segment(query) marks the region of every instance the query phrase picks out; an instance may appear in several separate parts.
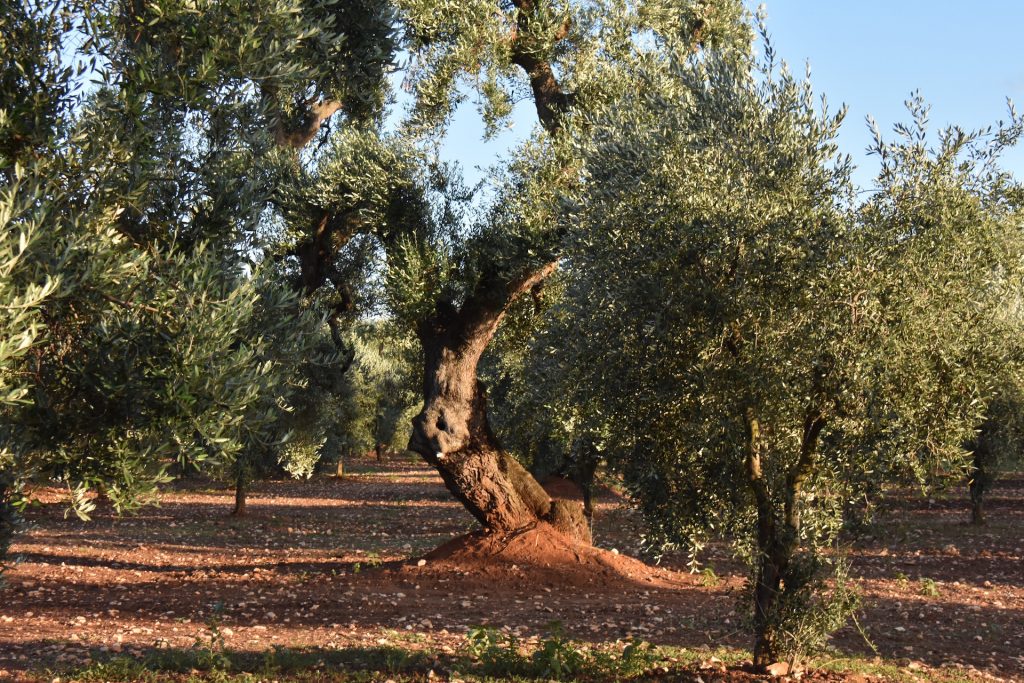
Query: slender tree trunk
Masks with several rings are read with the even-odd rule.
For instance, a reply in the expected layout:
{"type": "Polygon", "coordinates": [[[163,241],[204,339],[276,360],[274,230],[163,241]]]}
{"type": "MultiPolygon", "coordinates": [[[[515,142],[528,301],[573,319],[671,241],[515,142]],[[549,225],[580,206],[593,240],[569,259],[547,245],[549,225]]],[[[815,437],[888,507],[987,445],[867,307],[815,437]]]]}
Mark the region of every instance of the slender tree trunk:
{"type": "Polygon", "coordinates": [[[753,662],[756,667],[767,667],[778,660],[778,645],[774,614],[782,588],[782,573],[785,567],[781,567],[770,546],[766,548],[759,543],[759,550],[761,554],[757,575],[754,598],[755,606],[755,617],[754,621],[755,639],[753,662]]]}
{"type": "Polygon", "coordinates": [[[806,411],[799,456],[787,473],[783,491],[784,501],[782,516],[778,515],[763,475],[761,459],[762,444],[760,423],[756,411],[752,408],[746,409],[744,417],[747,430],[747,444],[746,463],[749,485],[754,495],[757,514],[757,545],[759,553],[754,594],[754,623],[755,631],[754,666],[766,667],[777,661],[780,654],[779,634],[778,603],[783,591],[798,588],[787,584],[784,589],[783,582],[798,547],[801,521],[799,495],[805,482],[813,471],[817,438],[827,422],[822,412],[812,407],[806,411]]]}
{"type": "Polygon", "coordinates": [[[759,422],[751,416],[748,420],[748,446],[747,465],[750,486],[754,494],[757,516],[757,547],[759,555],[757,562],[754,591],[754,621],[755,642],[753,656],[754,666],[765,667],[777,661],[778,651],[777,635],[775,629],[777,604],[782,588],[782,576],[788,564],[789,557],[779,539],[779,523],[761,469],[759,434],[759,422]]]}
{"type": "Polygon", "coordinates": [[[991,447],[994,424],[991,420],[986,420],[979,429],[972,445],[972,461],[968,486],[971,503],[971,522],[975,525],[984,525],[986,522],[984,514],[984,497],[986,492],[993,480],[993,474],[991,470],[992,452],[991,447]]]}
{"type": "Polygon", "coordinates": [[[983,508],[983,494],[981,490],[977,491],[976,492],[972,486],[971,496],[972,500],[972,510],[971,523],[975,525],[985,525],[986,521],[983,508]]]}
{"type": "Polygon", "coordinates": [[[573,460],[570,472],[570,479],[580,487],[583,499],[583,512],[588,521],[592,526],[593,518],[593,509],[592,500],[596,470],[600,462],[601,455],[592,438],[579,438],[574,444],[573,460]]]}
{"type": "Polygon", "coordinates": [[[985,458],[980,445],[974,452],[971,475],[969,483],[969,491],[971,502],[971,523],[975,525],[982,525],[986,523],[983,506],[985,491],[987,487],[988,475],[985,466],[985,458]]]}
{"type": "Polygon", "coordinates": [[[241,517],[247,515],[247,484],[244,476],[240,474],[236,477],[235,488],[235,501],[234,508],[232,512],[232,516],[241,517]]]}
{"type": "MultiPolygon", "coordinates": [[[[375,438],[375,455],[378,462],[383,462],[386,449],[386,445],[378,438],[375,438]]],[[[379,414],[375,417],[374,426],[374,433],[375,437],[381,434],[382,428],[381,421],[382,423],[382,418],[379,414]]]]}
{"type": "Polygon", "coordinates": [[[435,315],[421,325],[419,331],[425,359],[424,408],[414,420],[409,449],[418,453],[439,472],[447,488],[487,530],[502,533],[516,532],[546,521],[570,538],[590,543],[589,529],[579,505],[565,501],[553,502],[537,481],[518,461],[502,450],[488,423],[485,388],[477,378],[478,362],[512,299],[538,282],[555,268],[553,263],[548,267],[512,283],[482,283],[476,296],[472,297],[459,309],[441,305],[435,315]]]}

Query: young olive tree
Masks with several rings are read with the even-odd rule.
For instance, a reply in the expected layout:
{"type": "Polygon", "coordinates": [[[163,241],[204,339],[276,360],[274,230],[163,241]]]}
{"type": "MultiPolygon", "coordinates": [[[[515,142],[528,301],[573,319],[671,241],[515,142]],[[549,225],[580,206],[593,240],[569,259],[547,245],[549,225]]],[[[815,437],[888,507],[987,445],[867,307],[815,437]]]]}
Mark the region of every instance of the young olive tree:
{"type": "Polygon", "coordinates": [[[235,425],[230,441],[202,441],[207,456],[212,460],[210,473],[229,480],[235,486],[235,500],[232,515],[246,516],[248,492],[255,480],[274,474],[289,474],[295,477],[309,477],[318,461],[323,437],[319,429],[323,402],[333,389],[327,382],[337,370],[338,352],[325,329],[327,325],[310,310],[300,310],[298,293],[284,288],[261,275],[252,311],[237,336],[248,344],[252,363],[263,369],[261,375],[246,377],[245,388],[252,397],[232,420],[235,425]],[[323,395],[311,404],[312,392],[323,395]]]}
{"type": "Polygon", "coordinates": [[[341,398],[345,419],[338,427],[344,450],[348,453],[362,453],[373,452],[378,460],[383,460],[387,453],[404,450],[409,438],[410,424],[418,406],[421,367],[416,340],[386,321],[374,321],[356,327],[353,336],[354,358],[352,366],[345,377],[341,398]]]}
{"type": "Polygon", "coordinates": [[[971,510],[971,524],[984,525],[987,521],[985,506],[986,495],[993,486],[1001,473],[1020,466],[1024,452],[1024,406],[1018,374],[1013,364],[1007,363],[1004,376],[996,379],[983,421],[976,429],[974,436],[965,446],[971,457],[967,478],[971,510]]]}
{"type": "Polygon", "coordinates": [[[585,174],[574,206],[578,226],[566,255],[568,286],[561,312],[573,330],[544,348],[560,349],[565,391],[603,435],[606,448],[661,541],[682,541],[714,531],[732,537],[750,563],[756,665],[808,648],[843,623],[856,598],[839,582],[823,593],[820,572],[835,559],[821,552],[836,541],[843,503],[862,472],[904,469],[925,477],[936,465],[963,466],[965,443],[987,399],[992,381],[1008,358],[1005,341],[992,333],[997,308],[1018,283],[1021,248],[1014,182],[994,165],[999,151],[1021,133],[1018,119],[990,134],[943,130],[933,148],[926,133],[926,109],[918,99],[909,102],[914,120],[897,143],[875,142],[883,168],[871,198],[856,206],[848,159],[839,155],[834,138],[843,116],[816,105],[810,84],[775,66],[768,42],[763,60],[740,51],[669,49],[661,59],[630,67],[636,90],[584,122],[592,131],[580,153],[585,174]]]}

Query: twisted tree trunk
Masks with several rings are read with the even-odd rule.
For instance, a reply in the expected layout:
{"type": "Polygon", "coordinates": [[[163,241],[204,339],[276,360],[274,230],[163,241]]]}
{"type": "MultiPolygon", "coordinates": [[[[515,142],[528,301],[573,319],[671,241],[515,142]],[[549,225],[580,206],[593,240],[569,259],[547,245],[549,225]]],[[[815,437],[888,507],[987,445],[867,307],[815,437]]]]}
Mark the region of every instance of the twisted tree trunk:
{"type": "MultiPolygon", "coordinates": [[[[509,534],[546,521],[571,539],[591,543],[590,531],[581,504],[565,501],[553,501],[534,478],[519,462],[502,450],[488,424],[485,388],[477,378],[477,364],[508,308],[515,299],[540,283],[557,268],[558,244],[549,245],[550,262],[513,279],[496,271],[484,276],[459,309],[444,300],[438,302],[434,314],[420,324],[418,332],[425,354],[424,407],[415,419],[409,447],[437,469],[448,489],[487,530],[509,534]]],[[[511,37],[511,62],[526,71],[541,125],[553,136],[559,135],[563,114],[573,104],[573,96],[562,88],[551,65],[530,36],[533,22],[539,20],[541,10],[533,0],[512,0],[516,11],[516,26],[511,37]]],[[[552,36],[555,42],[565,39],[570,27],[566,23],[552,36]]]]}
{"type": "Polygon", "coordinates": [[[441,303],[434,315],[420,325],[418,332],[425,354],[424,407],[413,423],[414,431],[408,447],[437,469],[448,489],[488,531],[512,533],[534,526],[543,520],[571,538],[590,543],[589,529],[579,504],[561,501],[553,502],[537,481],[518,461],[502,450],[488,423],[485,388],[477,378],[478,363],[512,300],[544,279],[556,267],[554,262],[511,283],[483,282],[460,309],[441,303]]]}

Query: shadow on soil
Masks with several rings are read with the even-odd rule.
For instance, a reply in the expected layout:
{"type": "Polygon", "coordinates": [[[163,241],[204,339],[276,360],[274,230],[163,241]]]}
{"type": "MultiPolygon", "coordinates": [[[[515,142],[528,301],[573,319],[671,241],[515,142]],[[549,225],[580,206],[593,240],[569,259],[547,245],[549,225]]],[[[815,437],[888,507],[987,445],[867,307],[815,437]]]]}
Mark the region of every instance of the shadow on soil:
{"type": "MultiPolygon", "coordinates": [[[[186,487],[172,492],[169,502],[126,519],[103,518],[90,525],[63,522],[57,505],[31,511],[34,525],[18,552],[28,572],[16,568],[3,599],[2,613],[22,624],[45,618],[52,629],[15,640],[0,634],[0,652],[32,658],[51,643],[31,636],[66,638],[71,618],[90,612],[90,623],[109,608],[154,631],[150,644],[160,636],[159,624],[188,622],[193,632],[218,609],[224,624],[241,633],[257,625],[287,635],[318,632],[321,638],[340,624],[360,632],[462,633],[475,624],[518,627],[521,638],[542,635],[553,620],[562,622],[572,639],[593,644],[634,637],[660,645],[694,648],[713,646],[748,647],[750,638],[738,625],[745,607],[741,571],[722,554],[714,562],[724,580],[706,586],[696,577],[669,589],[639,581],[567,587],[517,568],[418,571],[406,561],[382,562],[376,555],[412,557],[466,530],[466,516],[422,467],[400,465],[351,478],[262,484],[253,494],[253,516],[238,520],[227,517],[226,492],[205,493],[186,487]],[[329,559],[309,559],[313,550],[329,559]]],[[[868,538],[857,542],[852,557],[855,573],[863,579],[866,607],[859,618],[882,658],[937,666],[955,661],[1004,675],[1023,675],[1024,610],[1018,604],[996,605],[1001,588],[1020,587],[1021,480],[1010,480],[990,500],[993,523],[977,529],[955,520],[967,509],[945,501],[924,509],[916,503],[894,508],[915,511],[913,518],[877,524],[868,538]],[[978,596],[988,588],[995,592],[983,605],[978,596]]],[[[438,663],[398,647],[278,650],[263,653],[230,652],[230,667],[252,672],[274,653],[316,671],[316,666],[424,676],[438,663]]],[[[847,626],[833,640],[840,652],[873,655],[858,630],[847,626]]],[[[623,535],[623,516],[610,513],[598,516],[599,536],[612,539],[623,535]]],[[[143,648],[142,659],[166,657],[189,663],[196,649],[143,648]]],[[[112,639],[117,618],[105,620],[103,633],[112,639]]]]}

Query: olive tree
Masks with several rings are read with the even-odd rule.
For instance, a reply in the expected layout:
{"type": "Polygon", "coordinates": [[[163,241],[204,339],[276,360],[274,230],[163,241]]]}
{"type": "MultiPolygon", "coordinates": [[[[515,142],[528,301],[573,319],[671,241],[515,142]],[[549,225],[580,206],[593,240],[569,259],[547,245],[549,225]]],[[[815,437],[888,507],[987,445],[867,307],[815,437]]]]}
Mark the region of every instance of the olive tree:
{"type": "Polygon", "coordinates": [[[979,525],[986,524],[985,503],[987,494],[995,484],[1000,474],[1020,466],[1024,452],[1024,408],[1016,363],[1007,363],[1004,375],[996,380],[981,423],[965,446],[971,457],[967,477],[971,511],[970,519],[972,524],[979,525]]]}
{"type": "Polygon", "coordinates": [[[741,3],[708,1],[583,3],[522,0],[452,4],[413,0],[401,3],[404,41],[414,60],[410,83],[415,100],[408,131],[440,131],[463,96],[462,83],[475,85],[485,122],[492,131],[502,124],[516,98],[524,94],[535,107],[538,125],[528,141],[512,153],[506,172],[493,189],[493,200],[472,214],[461,229],[444,229],[445,222],[434,221],[435,229],[419,234],[398,234],[387,252],[392,309],[415,330],[424,351],[424,406],[415,420],[410,447],[436,468],[450,491],[487,530],[510,534],[545,520],[572,538],[590,538],[577,507],[552,502],[531,474],[501,446],[489,424],[485,389],[477,374],[481,358],[515,302],[538,290],[558,267],[569,225],[560,196],[581,180],[569,122],[601,108],[637,85],[609,65],[643,58],[647,41],[680,40],[695,50],[706,44],[730,44],[745,39],[741,3]]]}
{"type": "Polygon", "coordinates": [[[385,321],[374,321],[356,327],[353,335],[354,357],[352,366],[345,376],[340,399],[345,418],[337,427],[344,450],[349,453],[362,453],[373,452],[378,460],[382,460],[388,452],[403,451],[408,442],[411,420],[417,410],[420,382],[420,365],[417,346],[414,338],[385,321]]]}
{"type": "Polygon", "coordinates": [[[933,144],[926,131],[927,109],[917,97],[910,102],[913,123],[898,127],[899,141],[875,140],[882,169],[870,198],[858,205],[850,177],[850,159],[839,154],[834,138],[844,115],[817,105],[810,85],[776,64],[768,42],[764,54],[710,50],[695,56],[683,45],[670,46],[664,58],[629,67],[639,88],[584,122],[592,131],[581,149],[584,174],[574,209],[578,226],[566,255],[569,283],[560,314],[571,326],[545,348],[560,349],[565,391],[604,437],[607,450],[660,539],[679,542],[712,531],[732,537],[750,563],[755,663],[762,665],[809,646],[842,623],[856,599],[840,582],[822,593],[821,570],[836,559],[823,551],[836,541],[843,503],[866,472],[911,471],[923,478],[938,465],[963,467],[965,439],[970,436],[1008,355],[1005,341],[992,333],[1000,304],[1019,285],[1020,241],[1016,184],[996,166],[998,153],[1020,135],[1019,119],[993,131],[942,130],[933,144]]]}
{"type": "MultiPolygon", "coordinates": [[[[0,381],[4,397],[0,410],[0,500],[17,504],[24,481],[49,477],[70,487],[75,512],[86,517],[94,506],[86,492],[99,487],[120,511],[149,500],[174,459],[234,463],[257,444],[274,443],[296,392],[295,359],[303,356],[303,340],[327,334],[316,302],[303,305],[285,283],[266,276],[275,266],[261,262],[278,173],[331,116],[360,118],[380,109],[384,65],[390,62],[388,10],[383,3],[287,2],[55,2],[6,3],[0,17],[3,52],[0,99],[0,258],[3,266],[0,381]]],[[[2,532],[6,544],[11,517],[4,512],[2,532]]]]}

